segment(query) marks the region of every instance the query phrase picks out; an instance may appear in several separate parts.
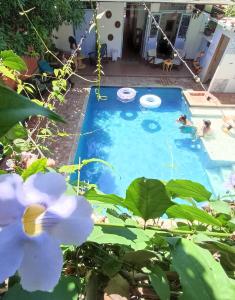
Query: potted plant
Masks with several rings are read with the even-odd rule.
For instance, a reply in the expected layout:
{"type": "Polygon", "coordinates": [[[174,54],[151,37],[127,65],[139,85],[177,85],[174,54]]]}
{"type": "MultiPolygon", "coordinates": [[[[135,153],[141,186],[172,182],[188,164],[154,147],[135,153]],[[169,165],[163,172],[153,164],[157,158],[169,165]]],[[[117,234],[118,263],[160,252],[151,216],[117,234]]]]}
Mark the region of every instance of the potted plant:
{"type": "Polygon", "coordinates": [[[204,34],[207,36],[210,36],[213,32],[214,34],[217,24],[217,23],[213,21],[209,21],[206,26],[204,30],[204,34]]]}

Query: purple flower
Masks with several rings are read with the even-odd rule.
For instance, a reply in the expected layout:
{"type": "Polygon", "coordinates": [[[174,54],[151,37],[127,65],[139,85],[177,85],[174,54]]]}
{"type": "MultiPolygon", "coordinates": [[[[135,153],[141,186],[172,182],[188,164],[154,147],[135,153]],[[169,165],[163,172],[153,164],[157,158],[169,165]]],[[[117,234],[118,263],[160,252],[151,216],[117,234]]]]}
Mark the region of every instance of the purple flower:
{"type": "Polygon", "coordinates": [[[24,183],[20,176],[15,174],[0,175],[0,283],[10,276],[14,275],[17,270],[21,278],[21,283],[24,289],[31,291],[40,290],[45,291],[49,291],[53,289],[59,280],[63,263],[63,257],[60,248],[60,244],[68,244],[81,245],[87,238],[93,229],[92,210],[91,206],[84,197],[78,196],[68,196],[64,194],[66,190],[66,183],[64,178],[61,174],[55,173],[39,173],[29,177],[24,183]]]}

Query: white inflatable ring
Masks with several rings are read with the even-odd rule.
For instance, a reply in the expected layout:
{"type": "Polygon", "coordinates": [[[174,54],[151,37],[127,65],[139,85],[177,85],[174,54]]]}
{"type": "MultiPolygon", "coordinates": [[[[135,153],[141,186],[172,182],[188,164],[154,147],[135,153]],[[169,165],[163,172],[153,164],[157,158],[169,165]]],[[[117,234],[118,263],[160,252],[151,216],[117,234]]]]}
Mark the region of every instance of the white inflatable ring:
{"type": "Polygon", "coordinates": [[[135,89],[126,87],[127,88],[120,88],[117,92],[117,96],[119,101],[125,102],[129,102],[135,100],[136,92],[136,90],[135,89]]]}
{"type": "Polygon", "coordinates": [[[143,95],[140,99],[140,103],[143,107],[148,108],[156,108],[160,106],[161,104],[161,98],[155,95],[151,94],[145,94],[147,95],[143,95]]]}

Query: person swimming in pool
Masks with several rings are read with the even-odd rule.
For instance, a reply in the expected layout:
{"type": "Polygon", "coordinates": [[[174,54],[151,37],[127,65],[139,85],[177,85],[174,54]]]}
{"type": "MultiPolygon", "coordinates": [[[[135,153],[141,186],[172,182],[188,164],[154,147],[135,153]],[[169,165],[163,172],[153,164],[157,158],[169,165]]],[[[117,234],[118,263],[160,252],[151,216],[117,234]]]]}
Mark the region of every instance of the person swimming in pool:
{"type": "Polygon", "coordinates": [[[197,136],[202,137],[204,137],[211,134],[211,121],[209,120],[203,120],[203,126],[201,128],[197,128],[197,136]]]}
{"type": "Polygon", "coordinates": [[[175,121],[179,123],[180,123],[184,126],[192,126],[192,122],[189,120],[188,120],[186,115],[182,115],[175,121]]]}

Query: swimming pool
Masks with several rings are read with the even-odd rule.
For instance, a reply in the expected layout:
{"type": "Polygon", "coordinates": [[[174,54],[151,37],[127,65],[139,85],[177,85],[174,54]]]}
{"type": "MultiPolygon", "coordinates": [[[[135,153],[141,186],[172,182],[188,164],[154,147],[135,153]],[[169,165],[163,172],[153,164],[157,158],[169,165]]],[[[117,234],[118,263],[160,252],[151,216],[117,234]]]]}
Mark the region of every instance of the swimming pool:
{"type": "Polygon", "coordinates": [[[200,140],[193,140],[191,134],[182,133],[179,129],[179,125],[175,120],[182,114],[189,114],[188,108],[180,88],[136,88],[137,92],[135,101],[127,103],[123,103],[117,100],[117,93],[118,87],[102,87],[101,94],[107,96],[107,100],[103,101],[96,101],[95,88],[91,88],[89,99],[79,141],[75,159],[75,163],[78,163],[79,159],[98,158],[105,160],[112,165],[113,169],[105,165],[98,163],[93,163],[84,167],[81,172],[81,179],[98,185],[99,189],[105,193],[114,193],[123,196],[128,185],[137,177],[155,178],[163,180],[178,179],[189,179],[199,182],[211,190],[210,184],[204,167],[207,157],[200,140]],[[140,108],[139,98],[146,94],[154,94],[160,97],[162,102],[160,107],[152,110],[140,108]]]}

